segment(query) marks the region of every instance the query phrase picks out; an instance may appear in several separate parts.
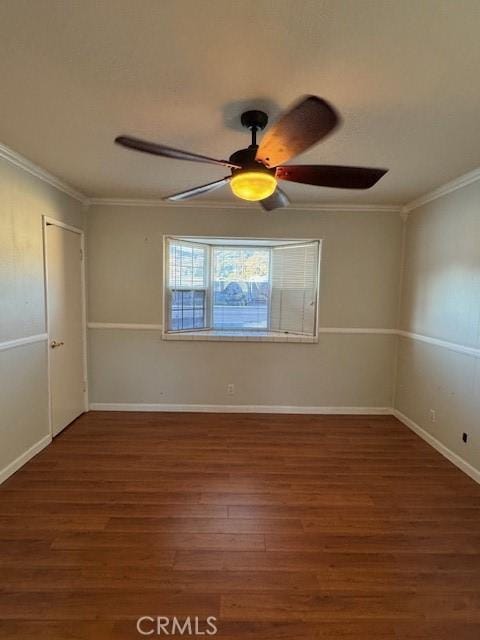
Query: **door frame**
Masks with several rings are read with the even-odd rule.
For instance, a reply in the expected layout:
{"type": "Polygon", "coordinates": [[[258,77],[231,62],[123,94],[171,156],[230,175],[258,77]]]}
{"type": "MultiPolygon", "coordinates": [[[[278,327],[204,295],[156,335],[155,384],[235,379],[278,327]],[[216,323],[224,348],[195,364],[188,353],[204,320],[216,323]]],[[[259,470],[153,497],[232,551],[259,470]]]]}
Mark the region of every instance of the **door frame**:
{"type": "Polygon", "coordinates": [[[51,361],[49,335],[49,299],[47,270],[48,260],[47,226],[53,225],[80,235],[80,239],[82,255],[81,262],[81,286],[82,324],[83,356],[82,361],[84,385],[85,385],[84,398],[84,408],[86,413],[89,409],[89,397],[87,357],[87,326],[86,303],[85,241],[85,233],[83,229],[67,224],[57,219],[43,214],[42,219],[43,251],[44,281],[45,307],[45,323],[47,336],[47,368],[48,390],[48,418],[50,435],[53,439],[52,403],[51,386],[51,361]]]}

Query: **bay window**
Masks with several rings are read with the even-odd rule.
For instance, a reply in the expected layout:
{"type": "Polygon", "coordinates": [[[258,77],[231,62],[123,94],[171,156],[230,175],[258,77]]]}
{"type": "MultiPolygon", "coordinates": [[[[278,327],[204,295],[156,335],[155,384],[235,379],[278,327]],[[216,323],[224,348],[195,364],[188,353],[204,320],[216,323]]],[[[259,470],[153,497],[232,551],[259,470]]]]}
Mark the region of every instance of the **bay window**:
{"type": "Polygon", "coordinates": [[[221,336],[236,335],[291,335],[316,337],[320,244],[319,240],[283,240],[216,238],[165,237],[164,335],[187,333],[193,335],[208,332],[221,336]]]}

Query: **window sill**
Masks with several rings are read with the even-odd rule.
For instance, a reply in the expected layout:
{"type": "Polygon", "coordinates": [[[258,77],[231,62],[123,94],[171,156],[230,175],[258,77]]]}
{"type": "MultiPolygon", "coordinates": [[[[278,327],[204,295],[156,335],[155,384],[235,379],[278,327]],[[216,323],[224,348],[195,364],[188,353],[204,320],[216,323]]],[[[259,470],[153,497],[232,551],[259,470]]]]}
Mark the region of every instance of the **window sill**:
{"type": "Polygon", "coordinates": [[[303,343],[314,343],[318,342],[317,337],[298,334],[285,334],[274,332],[264,332],[218,331],[213,330],[209,331],[201,331],[162,333],[163,340],[186,341],[230,341],[248,342],[303,343]]]}

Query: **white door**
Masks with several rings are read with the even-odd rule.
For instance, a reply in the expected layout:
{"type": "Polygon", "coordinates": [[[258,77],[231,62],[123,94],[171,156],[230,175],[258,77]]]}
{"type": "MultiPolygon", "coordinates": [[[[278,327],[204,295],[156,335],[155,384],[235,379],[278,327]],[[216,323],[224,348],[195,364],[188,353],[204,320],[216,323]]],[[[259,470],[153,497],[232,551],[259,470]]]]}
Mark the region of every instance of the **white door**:
{"type": "Polygon", "coordinates": [[[84,305],[82,272],[83,266],[82,237],[81,233],[46,220],[45,229],[45,251],[47,310],[49,349],[50,402],[52,435],[56,435],[77,417],[85,411],[86,378],[84,368],[84,305]]]}

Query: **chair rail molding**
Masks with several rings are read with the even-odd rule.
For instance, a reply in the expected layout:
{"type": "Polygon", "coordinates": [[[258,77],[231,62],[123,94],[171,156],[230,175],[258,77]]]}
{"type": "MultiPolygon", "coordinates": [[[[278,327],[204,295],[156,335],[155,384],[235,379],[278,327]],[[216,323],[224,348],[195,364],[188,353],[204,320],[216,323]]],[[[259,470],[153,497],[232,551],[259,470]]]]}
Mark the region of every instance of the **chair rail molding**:
{"type": "Polygon", "coordinates": [[[48,334],[46,333],[39,334],[10,340],[6,341],[0,342],[0,351],[2,351],[18,347],[36,343],[46,341],[48,338],[48,334]]]}

